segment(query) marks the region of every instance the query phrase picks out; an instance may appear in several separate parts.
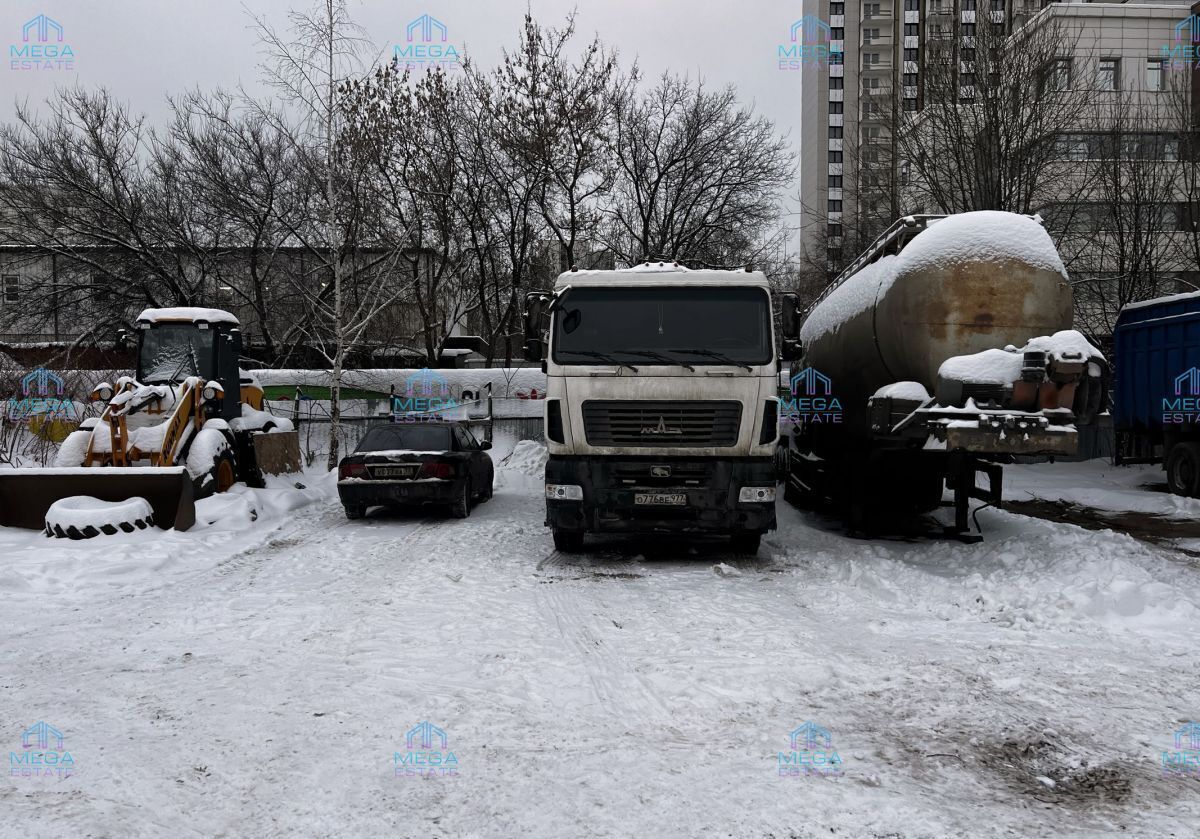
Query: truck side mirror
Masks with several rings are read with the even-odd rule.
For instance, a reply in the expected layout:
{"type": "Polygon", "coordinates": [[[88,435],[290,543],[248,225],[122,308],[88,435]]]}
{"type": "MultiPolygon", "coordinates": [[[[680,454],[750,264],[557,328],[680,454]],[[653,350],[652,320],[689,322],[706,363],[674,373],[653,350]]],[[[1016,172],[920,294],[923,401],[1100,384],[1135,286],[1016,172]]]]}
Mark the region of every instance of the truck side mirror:
{"type": "Polygon", "coordinates": [[[779,294],[782,333],[785,340],[798,338],[800,326],[796,294],[790,292],[779,294]]]}
{"type": "Polygon", "coordinates": [[[543,357],[543,348],[541,339],[542,329],[542,324],[550,299],[549,295],[544,292],[531,292],[525,296],[524,329],[525,338],[524,345],[524,356],[527,361],[541,361],[543,357]]]}
{"type": "Polygon", "coordinates": [[[540,338],[529,338],[524,343],[524,359],[530,361],[543,361],[543,345],[540,338]]]}

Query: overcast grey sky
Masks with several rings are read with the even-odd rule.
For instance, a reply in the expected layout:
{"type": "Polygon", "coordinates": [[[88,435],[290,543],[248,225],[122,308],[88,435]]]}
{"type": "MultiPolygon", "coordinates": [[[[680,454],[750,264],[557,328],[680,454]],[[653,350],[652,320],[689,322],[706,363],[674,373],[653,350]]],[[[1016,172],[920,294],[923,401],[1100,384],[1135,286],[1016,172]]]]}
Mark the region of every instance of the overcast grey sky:
{"type": "MultiPolygon", "coordinates": [[[[5,0],[0,11],[0,42],[7,58],[0,72],[0,119],[12,120],[16,99],[43,100],[60,84],[104,85],[157,124],[165,117],[164,96],[189,88],[235,87],[239,82],[259,91],[258,51],[247,8],[284,28],[289,7],[308,7],[306,0],[177,0],[5,0]],[[20,44],[23,24],[41,13],[58,22],[75,55],[75,71],[10,69],[10,45],[20,44]]],[[[426,12],[446,25],[451,43],[463,44],[474,60],[492,67],[504,46],[514,47],[527,6],[545,24],[558,24],[576,7],[581,44],[594,33],[621,52],[623,65],[637,57],[648,79],[667,69],[701,75],[713,86],[729,83],[799,144],[800,75],[777,69],[776,50],[788,37],[789,27],[802,13],[800,0],[741,0],[735,3],[702,0],[529,0],[458,0],[349,0],[350,13],[382,50],[402,41],[407,23],[426,12]]]]}

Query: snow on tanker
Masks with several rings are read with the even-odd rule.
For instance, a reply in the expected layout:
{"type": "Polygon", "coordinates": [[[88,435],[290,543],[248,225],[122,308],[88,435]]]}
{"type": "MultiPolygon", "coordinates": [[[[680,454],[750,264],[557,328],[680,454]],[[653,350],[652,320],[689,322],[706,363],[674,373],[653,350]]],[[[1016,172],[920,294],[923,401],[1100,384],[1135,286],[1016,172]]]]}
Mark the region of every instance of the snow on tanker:
{"type": "Polygon", "coordinates": [[[945,487],[955,491],[956,522],[947,532],[968,539],[970,498],[999,504],[1002,464],[1017,458],[1067,456],[1077,453],[1077,423],[1089,423],[1107,406],[1108,364],[1080,333],[1071,330],[1073,300],[1062,262],[1051,239],[1036,218],[996,211],[981,211],[949,216],[910,216],[897,221],[836,279],[805,315],[788,395],[782,400],[781,421],[788,432],[786,455],[787,498],[795,503],[831,500],[845,511],[855,529],[873,531],[884,515],[912,515],[938,507],[945,487]],[[987,488],[975,485],[980,472],[988,477],[987,488]]]}

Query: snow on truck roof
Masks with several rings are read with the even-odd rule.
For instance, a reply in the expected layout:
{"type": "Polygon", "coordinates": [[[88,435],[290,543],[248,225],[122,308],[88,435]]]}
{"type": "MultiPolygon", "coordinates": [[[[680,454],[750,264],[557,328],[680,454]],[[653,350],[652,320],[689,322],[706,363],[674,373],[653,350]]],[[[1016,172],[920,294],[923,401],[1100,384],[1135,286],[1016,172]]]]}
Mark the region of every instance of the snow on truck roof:
{"type": "Polygon", "coordinates": [[[236,325],[240,323],[235,316],[223,310],[194,307],[175,307],[167,308],[145,309],[136,320],[154,323],[159,322],[196,322],[203,321],[211,323],[230,323],[236,325]]]}
{"type": "Polygon", "coordinates": [[[569,287],[597,287],[618,285],[693,286],[755,286],[769,290],[769,283],[762,271],[714,269],[691,269],[674,262],[648,262],[626,269],[604,270],[572,270],[559,275],[555,284],[556,291],[569,287]]]}

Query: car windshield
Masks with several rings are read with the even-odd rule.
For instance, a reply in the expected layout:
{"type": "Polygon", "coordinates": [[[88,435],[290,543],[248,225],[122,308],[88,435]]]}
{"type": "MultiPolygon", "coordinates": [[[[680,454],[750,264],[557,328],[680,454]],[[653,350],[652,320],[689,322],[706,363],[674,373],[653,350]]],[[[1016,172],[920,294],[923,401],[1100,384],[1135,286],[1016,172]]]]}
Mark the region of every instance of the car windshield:
{"type": "Polygon", "coordinates": [[[600,288],[575,288],[565,292],[554,318],[553,360],[560,364],[629,363],[635,365],[690,365],[763,364],[771,360],[771,325],[768,293],[759,288],[712,288],[682,286],[647,288],[620,287],[600,288]]]}
{"type": "Polygon", "coordinates": [[[449,426],[424,425],[414,426],[388,425],[390,426],[377,426],[369,430],[356,448],[356,452],[366,452],[396,450],[423,451],[447,451],[451,449],[449,426]]]}
{"type": "Polygon", "coordinates": [[[139,381],[146,383],[174,382],[190,376],[204,375],[213,368],[214,330],[201,330],[191,323],[156,325],[142,332],[139,360],[139,381]]]}

